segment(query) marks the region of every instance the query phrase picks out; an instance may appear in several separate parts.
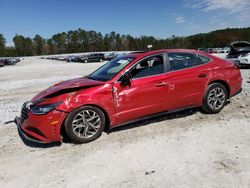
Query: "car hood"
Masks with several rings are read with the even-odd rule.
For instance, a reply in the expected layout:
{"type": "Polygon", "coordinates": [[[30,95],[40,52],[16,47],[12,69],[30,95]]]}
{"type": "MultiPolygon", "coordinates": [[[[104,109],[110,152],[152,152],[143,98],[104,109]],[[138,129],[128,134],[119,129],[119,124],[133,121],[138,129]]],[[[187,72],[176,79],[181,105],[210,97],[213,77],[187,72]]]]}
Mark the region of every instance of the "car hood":
{"type": "Polygon", "coordinates": [[[40,100],[44,98],[48,98],[52,96],[54,96],[65,93],[84,88],[86,88],[101,85],[105,84],[103,83],[105,82],[88,79],[87,77],[81,77],[83,78],[78,78],[65,81],[58,83],[44,90],[39,93],[33,98],[32,98],[31,102],[35,103],[35,102],[40,100]]]}

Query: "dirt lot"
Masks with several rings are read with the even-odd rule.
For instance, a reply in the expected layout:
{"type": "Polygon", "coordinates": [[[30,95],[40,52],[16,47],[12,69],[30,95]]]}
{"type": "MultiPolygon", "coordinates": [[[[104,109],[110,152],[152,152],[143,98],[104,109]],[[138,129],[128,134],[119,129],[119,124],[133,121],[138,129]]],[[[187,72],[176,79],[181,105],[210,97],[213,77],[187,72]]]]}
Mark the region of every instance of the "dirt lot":
{"type": "Polygon", "coordinates": [[[109,133],[105,133],[97,140],[89,144],[77,145],[66,143],[59,145],[49,145],[45,147],[36,144],[24,143],[17,133],[17,129],[14,123],[4,125],[4,122],[12,119],[19,114],[22,103],[28,100],[36,93],[59,81],[88,74],[102,64],[77,64],[46,60],[42,60],[35,58],[26,58],[20,63],[15,66],[0,68],[0,187],[78,187],[189,187],[196,188],[207,187],[224,187],[228,188],[243,187],[250,188],[250,83],[249,85],[250,70],[241,70],[244,78],[243,93],[233,98],[221,113],[214,115],[205,115],[194,109],[127,126],[109,133]]]}

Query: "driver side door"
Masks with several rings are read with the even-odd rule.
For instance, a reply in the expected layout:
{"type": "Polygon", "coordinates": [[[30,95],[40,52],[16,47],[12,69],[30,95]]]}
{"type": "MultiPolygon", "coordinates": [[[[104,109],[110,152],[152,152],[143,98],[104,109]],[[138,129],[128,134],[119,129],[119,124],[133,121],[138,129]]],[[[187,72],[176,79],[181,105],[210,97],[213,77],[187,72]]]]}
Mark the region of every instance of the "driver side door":
{"type": "Polygon", "coordinates": [[[168,87],[166,79],[165,56],[164,54],[161,54],[148,57],[135,64],[129,71],[132,78],[129,84],[123,86],[121,83],[121,79],[114,83],[113,93],[114,103],[119,123],[123,123],[129,121],[166,110],[166,100],[168,89],[168,87]]]}

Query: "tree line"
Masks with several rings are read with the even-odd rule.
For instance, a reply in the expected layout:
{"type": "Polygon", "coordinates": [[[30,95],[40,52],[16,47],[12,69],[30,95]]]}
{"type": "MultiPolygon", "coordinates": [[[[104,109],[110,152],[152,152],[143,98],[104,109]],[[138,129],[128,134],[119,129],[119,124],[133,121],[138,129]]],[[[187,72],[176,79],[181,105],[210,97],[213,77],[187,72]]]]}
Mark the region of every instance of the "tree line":
{"type": "Polygon", "coordinates": [[[182,48],[194,49],[201,48],[223,47],[228,46],[234,41],[241,40],[250,41],[250,27],[247,28],[229,28],[221,30],[218,30],[207,33],[202,33],[184,37],[174,36],[174,35],[166,39],[159,39],[152,36],[146,36],[134,37],[130,35],[121,35],[113,31],[111,33],[103,35],[99,32],[93,31],[87,31],[82,29],[72,30],[65,32],[57,33],[47,40],[38,34],[33,38],[31,38],[16,34],[13,39],[14,47],[6,47],[6,40],[2,34],[0,34],[0,57],[22,56],[45,55],[68,53],[75,53],[97,51],[123,51],[146,50],[149,44],[153,45],[153,49],[182,48]]]}

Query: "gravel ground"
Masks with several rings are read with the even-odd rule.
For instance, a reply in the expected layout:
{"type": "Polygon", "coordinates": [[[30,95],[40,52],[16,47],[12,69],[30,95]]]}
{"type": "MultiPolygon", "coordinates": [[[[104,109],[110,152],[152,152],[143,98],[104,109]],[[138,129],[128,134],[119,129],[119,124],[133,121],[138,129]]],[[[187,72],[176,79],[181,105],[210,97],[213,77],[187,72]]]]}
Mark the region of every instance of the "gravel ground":
{"type": "Polygon", "coordinates": [[[85,75],[91,72],[101,65],[101,63],[80,64],[38,59],[37,57],[27,58],[15,66],[7,66],[0,69],[0,187],[31,187],[136,187],[190,187],[194,188],[209,187],[223,187],[230,188],[241,187],[250,188],[250,83],[249,85],[250,70],[242,70],[242,75],[244,79],[243,92],[230,100],[230,102],[221,113],[213,115],[206,115],[195,109],[177,113],[123,127],[110,133],[105,133],[97,140],[89,144],[77,145],[66,143],[59,145],[48,145],[44,146],[23,142],[17,133],[17,129],[14,123],[3,125],[6,121],[11,120],[19,113],[22,103],[28,100],[38,92],[57,82],[85,75]]]}

